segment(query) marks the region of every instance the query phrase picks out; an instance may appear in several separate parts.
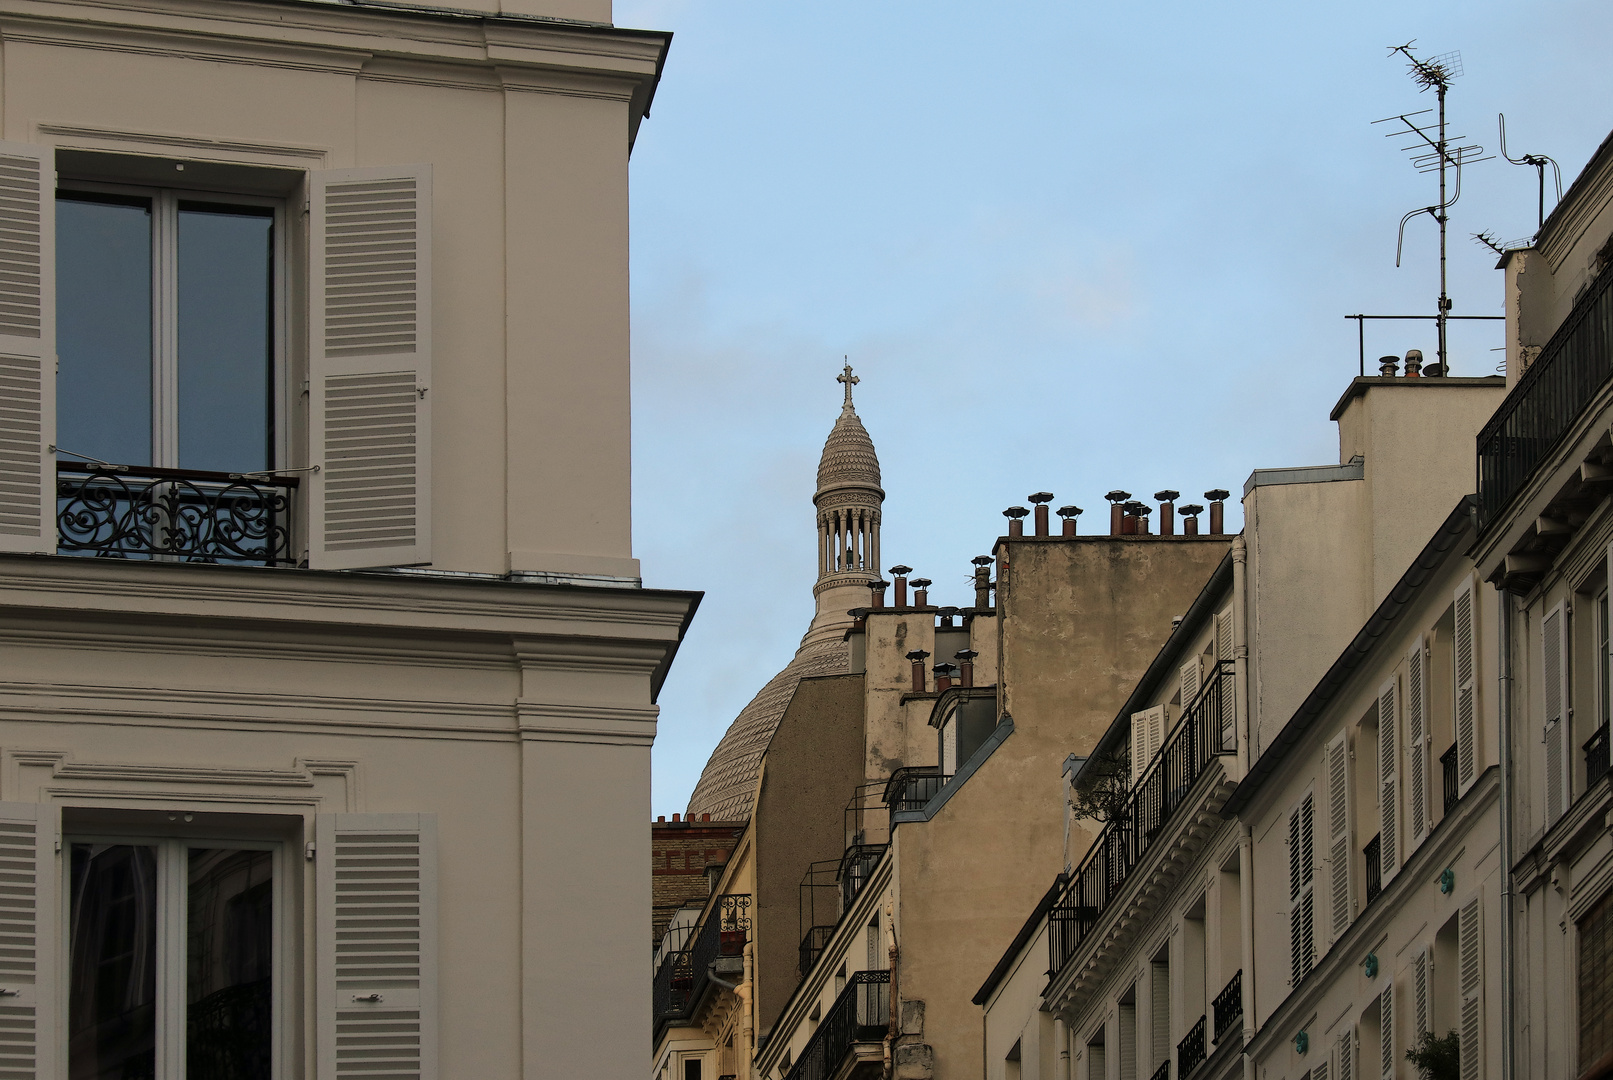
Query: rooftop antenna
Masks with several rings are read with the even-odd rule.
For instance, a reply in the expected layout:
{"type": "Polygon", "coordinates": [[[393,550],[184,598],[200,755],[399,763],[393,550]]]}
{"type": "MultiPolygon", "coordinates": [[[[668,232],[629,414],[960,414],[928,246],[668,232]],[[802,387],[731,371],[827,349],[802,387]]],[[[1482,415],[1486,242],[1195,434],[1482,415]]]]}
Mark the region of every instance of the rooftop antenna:
{"type": "Polygon", "coordinates": [[[1552,158],[1544,155],[1524,154],[1517,158],[1510,157],[1506,151],[1505,119],[1504,114],[1498,114],[1500,149],[1501,156],[1513,165],[1530,166],[1537,168],[1539,185],[1537,231],[1544,223],[1544,169],[1547,164],[1551,164],[1554,174],[1556,198],[1560,203],[1562,196],[1562,189],[1560,167],[1552,158]]]}
{"type": "Polygon", "coordinates": [[[1403,55],[1408,62],[1409,73],[1422,92],[1433,89],[1437,98],[1437,115],[1433,120],[1413,120],[1436,111],[1426,110],[1388,117],[1372,123],[1399,122],[1387,137],[1411,136],[1412,141],[1401,149],[1411,154],[1410,162],[1419,173],[1439,173],[1439,202],[1410,211],[1400,220],[1396,264],[1400,266],[1405,226],[1414,217],[1427,212],[1439,225],[1439,265],[1440,289],[1436,311],[1438,364],[1448,372],[1447,325],[1452,304],[1448,294],[1447,261],[1447,234],[1448,210],[1460,199],[1462,166],[1486,160],[1483,147],[1447,134],[1446,97],[1452,80],[1464,74],[1460,53],[1455,51],[1424,59],[1415,56],[1415,39],[1402,45],[1389,47],[1389,56],[1403,55]],[[1454,191],[1450,190],[1448,174],[1454,169],[1454,191]]]}

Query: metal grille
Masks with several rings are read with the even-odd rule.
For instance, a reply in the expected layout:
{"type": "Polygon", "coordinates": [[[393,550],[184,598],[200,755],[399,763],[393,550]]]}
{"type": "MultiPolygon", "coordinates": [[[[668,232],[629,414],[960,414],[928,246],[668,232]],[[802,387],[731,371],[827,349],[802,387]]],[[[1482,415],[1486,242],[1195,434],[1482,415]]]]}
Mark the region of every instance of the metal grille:
{"type": "Polygon", "coordinates": [[[830,1007],[795,1063],[786,1074],[786,1080],[827,1080],[837,1074],[841,1064],[856,1043],[882,1040],[889,1031],[890,1009],[890,971],[860,971],[851,976],[845,988],[830,1007]]]}
{"type": "Polygon", "coordinates": [[[1219,1046],[1228,1034],[1243,1016],[1242,987],[1241,989],[1242,973],[1240,968],[1213,1001],[1214,1029],[1214,1041],[1219,1046]]]}
{"type": "Polygon", "coordinates": [[[1206,1018],[1202,1015],[1177,1046],[1177,1074],[1179,1078],[1188,1078],[1206,1059],[1206,1018]]]}
{"type": "Polygon", "coordinates": [[[1380,836],[1374,836],[1364,849],[1366,872],[1365,892],[1367,905],[1371,904],[1381,892],[1382,882],[1380,848],[1380,836]]]}
{"type": "Polygon", "coordinates": [[[1609,724],[1604,723],[1583,746],[1586,766],[1587,789],[1607,775],[1610,769],[1609,740],[1609,724]]]}
{"type": "Polygon", "coordinates": [[[410,178],[331,183],[325,194],[325,274],[324,343],[327,356],[364,355],[412,352],[416,350],[418,285],[417,182],[410,178]]]}
{"type": "MultiPolygon", "coordinates": [[[[42,361],[37,357],[0,354],[0,533],[33,536],[41,535],[42,416],[42,361]]],[[[0,299],[3,295],[4,268],[0,265],[0,299]]],[[[5,254],[0,244],[0,259],[5,254]]]]}
{"type": "Polygon", "coordinates": [[[37,339],[41,336],[41,200],[40,161],[31,158],[0,155],[0,334],[37,339]]]}
{"type": "Polygon", "coordinates": [[[1458,747],[1454,742],[1440,758],[1442,778],[1442,815],[1448,815],[1459,800],[1459,788],[1457,762],[1458,747]]]}
{"type": "Polygon", "coordinates": [[[411,545],[417,541],[417,512],[418,398],[413,371],[327,377],[325,382],[324,461],[325,494],[324,509],[325,547],[332,550],[411,545]]]}
{"type": "Polygon", "coordinates": [[[409,1080],[421,1076],[421,1018],[417,999],[406,991],[419,991],[421,971],[421,852],[419,835],[411,832],[338,834],[335,843],[335,898],[336,1076],[409,1080]],[[375,1008],[391,995],[400,999],[400,1007],[375,1008]]]}

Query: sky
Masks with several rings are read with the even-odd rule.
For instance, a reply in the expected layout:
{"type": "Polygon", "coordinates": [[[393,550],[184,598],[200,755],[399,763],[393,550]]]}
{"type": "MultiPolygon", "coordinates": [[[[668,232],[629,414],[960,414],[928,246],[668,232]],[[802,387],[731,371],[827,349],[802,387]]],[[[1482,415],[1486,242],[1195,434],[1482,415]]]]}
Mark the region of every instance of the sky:
{"type": "MultiPolygon", "coordinates": [[[[1337,434],[1327,415],[1358,369],[1357,326],[1344,315],[1432,313],[1438,290],[1436,225],[1424,214],[1407,224],[1403,266],[1394,265],[1400,216],[1436,200],[1437,190],[1372,120],[1433,106],[1386,47],[1413,40],[1424,57],[1459,51],[1463,70],[1450,92],[1451,131],[1496,152],[1498,112],[1507,114],[1508,152],[1548,154],[1561,164],[1565,189],[1613,126],[1613,6],[1602,0],[1201,4],[982,3],[813,0],[616,0],[615,23],[675,33],[651,117],[642,124],[631,161],[635,548],[647,587],[702,590],[705,596],[660,695],[652,813],[680,813],[712,749],[735,714],[792,655],[813,612],[815,467],[842,397],[834,378],[847,356],[860,377],[855,404],[879,451],[884,487],[882,558],[933,579],[932,603],[969,604],[969,561],[1006,529],[1001,510],[1042,489],[1085,508],[1083,532],[1106,529],[1104,492],[1239,490],[1252,469],[1336,462],[1337,434]]],[[[1473,232],[1511,242],[1536,231],[1537,172],[1496,158],[1467,167],[1448,240],[1453,315],[1500,315],[1502,275],[1473,232]]],[[[1452,375],[1493,375],[1502,355],[1500,323],[1452,324],[1452,375]]],[[[1416,347],[1435,355],[1432,323],[1369,323],[1367,359],[1416,347]]]]}

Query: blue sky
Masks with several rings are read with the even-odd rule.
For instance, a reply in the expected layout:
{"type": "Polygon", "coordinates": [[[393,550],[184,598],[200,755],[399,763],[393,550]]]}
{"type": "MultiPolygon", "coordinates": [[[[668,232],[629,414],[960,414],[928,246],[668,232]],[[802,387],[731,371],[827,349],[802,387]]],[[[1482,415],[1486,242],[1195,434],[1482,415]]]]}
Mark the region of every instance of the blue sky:
{"type": "MultiPolygon", "coordinates": [[[[1435,200],[1435,189],[1369,121],[1431,105],[1385,48],[1414,38],[1427,56],[1459,49],[1465,70],[1449,97],[1454,131],[1495,150],[1497,112],[1507,113],[1509,149],[1553,155],[1569,183],[1613,125],[1613,5],[1597,2],[1139,4],[616,0],[616,23],[676,33],[652,115],[641,128],[632,163],[635,548],[648,586],[705,590],[706,597],[664,688],[654,762],[654,813],[680,813],[712,747],[735,714],[792,653],[812,613],[814,468],[841,394],[833,379],[847,354],[861,377],[857,406],[877,446],[885,480],[883,557],[933,579],[938,603],[968,603],[969,557],[989,551],[1006,507],[1041,489],[1087,508],[1090,529],[1104,527],[1103,491],[1239,489],[1252,468],[1336,461],[1336,431],[1326,416],[1357,367],[1354,313],[1432,313],[1437,287],[1435,225],[1425,216],[1408,225],[1405,265],[1394,267],[1396,225],[1402,213],[1435,200]]],[[[1521,238],[1535,231],[1535,172],[1497,160],[1470,167],[1451,224],[1451,290],[1456,314],[1500,314],[1501,275],[1471,232],[1521,238]]],[[[1455,324],[1452,374],[1491,374],[1500,356],[1498,324],[1455,324]]],[[[1435,346],[1427,323],[1369,327],[1367,356],[1435,346]]]]}

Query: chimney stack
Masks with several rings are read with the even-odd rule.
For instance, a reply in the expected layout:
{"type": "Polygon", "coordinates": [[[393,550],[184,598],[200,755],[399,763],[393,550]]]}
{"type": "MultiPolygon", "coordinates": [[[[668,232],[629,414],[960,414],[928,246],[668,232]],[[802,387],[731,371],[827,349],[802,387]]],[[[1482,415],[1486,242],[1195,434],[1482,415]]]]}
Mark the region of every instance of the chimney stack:
{"type": "Polygon", "coordinates": [[[1056,513],[1062,518],[1062,537],[1072,537],[1077,535],[1077,523],[1076,519],[1083,511],[1079,506],[1068,505],[1058,509],[1056,513]]]}
{"type": "Polygon", "coordinates": [[[1204,493],[1205,497],[1209,502],[1209,534],[1214,535],[1222,535],[1224,531],[1224,501],[1230,494],[1226,489],[1213,489],[1204,493]]]}
{"type": "Polygon", "coordinates": [[[1404,370],[1405,377],[1410,378],[1421,377],[1423,355],[1420,350],[1410,349],[1405,353],[1404,370]]]}
{"type": "Polygon", "coordinates": [[[1010,519],[1008,536],[1013,537],[1023,536],[1023,518],[1030,512],[1023,507],[1015,506],[1003,511],[1003,515],[1010,519]]]}
{"type": "Polygon", "coordinates": [[[974,574],[975,608],[985,609],[990,607],[990,567],[993,561],[992,557],[988,555],[975,556],[971,561],[975,567],[974,574]]]}
{"type": "Polygon", "coordinates": [[[1192,536],[1199,535],[1199,515],[1203,513],[1204,506],[1196,504],[1187,504],[1180,508],[1183,515],[1183,535],[1192,536]]]}
{"type": "Polygon", "coordinates": [[[958,661],[960,676],[960,686],[967,688],[973,687],[973,661],[979,655],[977,651],[967,649],[956,652],[954,658],[958,661]]]}
{"type": "Polygon", "coordinates": [[[952,673],[958,670],[956,666],[950,663],[943,663],[935,666],[934,670],[936,677],[936,689],[938,693],[950,689],[952,682],[952,673]]]}
{"type": "Polygon", "coordinates": [[[1110,536],[1118,536],[1123,534],[1125,510],[1122,504],[1131,498],[1131,493],[1116,489],[1106,493],[1105,498],[1111,503],[1110,536]]]}
{"type": "Polygon", "coordinates": [[[925,693],[925,679],[924,660],[931,654],[922,650],[912,650],[905,655],[912,663],[912,693],[925,693]]]}
{"type": "Polygon", "coordinates": [[[1039,537],[1045,537],[1049,535],[1049,520],[1047,504],[1051,502],[1054,497],[1052,493],[1046,492],[1039,492],[1028,496],[1028,501],[1035,506],[1035,535],[1039,537]]]}
{"type": "Polygon", "coordinates": [[[1155,498],[1160,501],[1159,535],[1164,536],[1174,535],[1175,501],[1179,496],[1179,492],[1172,490],[1163,490],[1155,493],[1155,498]]]}
{"type": "Polygon", "coordinates": [[[1148,518],[1152,511],[1152,507],[1145,503],[1138,501],[1133,504],[1133,512],[1136,523],[1134,531],[1139,535],[1149,535],[1148,518]]]}
{"type": "Polygon", "coordinates": [[[904,565],[898,565],[889,568],[894,578],[894,607],[899,609],[908,607],[907,575],[912,573],[912,568],[904,565]]]}
{"type": "Polygon", "coordinates": [[[931,579],[916,578],[911,580],[915,590],[914,606],[920,608],[929,606],[927,592],[928,588],[932,583],[931,579]]]}
{"type": "Polygon", "coordinates": [[[1393,355],[1380,356],[1380,376],[1388,378],[1392,378],[1396,375],[1400,357],[1393,355]]]}
{"type": "Polygon", "coordinates": [[[880,609],[884,607],[885,591],[890,583],[882,580],[877,580],[870,583],[870,587],[872,595],[871,607],[875,609],[880,609]]]}

